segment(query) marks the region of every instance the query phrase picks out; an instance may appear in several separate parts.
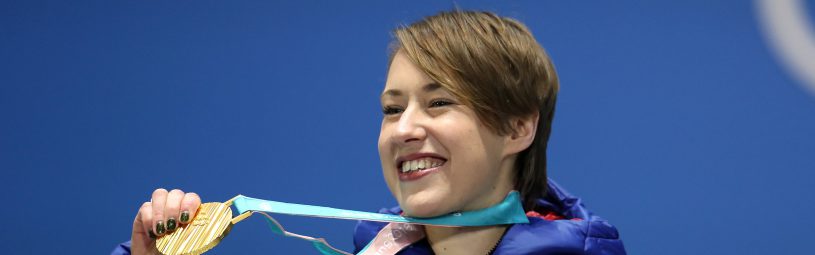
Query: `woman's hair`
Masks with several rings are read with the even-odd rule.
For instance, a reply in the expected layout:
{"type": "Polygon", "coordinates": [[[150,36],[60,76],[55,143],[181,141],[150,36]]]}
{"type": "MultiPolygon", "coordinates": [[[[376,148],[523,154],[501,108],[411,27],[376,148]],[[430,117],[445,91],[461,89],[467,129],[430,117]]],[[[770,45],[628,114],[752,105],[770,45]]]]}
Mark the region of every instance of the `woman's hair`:
{"type": "Polygon", "coordinates": [[[546,165],[547,142],[550,134],[558,87],[558,79],[553,64],[545,51],[532,35],[525,25],[511,18],[501,17],[489,12],[463,11],[450,11],[427,17],[410,25],[397,28],[394,33],[395,40],[392,46],[391,59],[398,52],[402,52],[433,80],[443,86],[466,105],[473,109],[483,124],[501,136],[514,132],[512,122],[521,118],[527,118],[539,113],[536,135],[532,144],[518,155],[514,175],[514,187],[521,192],[525,207],[529,210],[535,209],[536,199],[545,197],[547,188],[546,165]]]}

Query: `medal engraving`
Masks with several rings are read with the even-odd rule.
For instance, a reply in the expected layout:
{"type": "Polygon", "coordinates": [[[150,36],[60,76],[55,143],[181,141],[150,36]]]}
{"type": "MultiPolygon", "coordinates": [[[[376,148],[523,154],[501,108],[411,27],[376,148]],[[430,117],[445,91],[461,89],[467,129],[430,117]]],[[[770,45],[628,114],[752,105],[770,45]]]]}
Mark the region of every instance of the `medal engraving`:
{"type": "Polygon", "coordinates": [[[217,245],[224,236],[228,233],[232,226],[232,211],[229,205],[225,203],[206,203],[201,205],[191,223],[176,229],[173,233],[160,237],[156,242],[156,246],[159,252],[166,255],[197,255],[203,253],[217,245]]]}

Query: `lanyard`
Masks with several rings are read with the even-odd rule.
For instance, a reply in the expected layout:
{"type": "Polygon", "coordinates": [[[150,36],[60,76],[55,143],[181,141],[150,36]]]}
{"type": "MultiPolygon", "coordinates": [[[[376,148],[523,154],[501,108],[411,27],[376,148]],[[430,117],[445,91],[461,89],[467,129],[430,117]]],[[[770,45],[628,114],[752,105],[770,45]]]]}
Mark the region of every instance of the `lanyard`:
{"type": "Polygon", "coordinates": [[[348,210],[325,207],[272,201],[240,196],[234,199],[233,203],[239,214],[249,211],[314,217],[385,222],[443,226],[484,226],[523,223],[529,223],[520,202],[520,197],[518,191],[511,191],[502,202],[487,208],[473,211],[459,212],[432,218],[417,218],[395,215],[348,210]]]}

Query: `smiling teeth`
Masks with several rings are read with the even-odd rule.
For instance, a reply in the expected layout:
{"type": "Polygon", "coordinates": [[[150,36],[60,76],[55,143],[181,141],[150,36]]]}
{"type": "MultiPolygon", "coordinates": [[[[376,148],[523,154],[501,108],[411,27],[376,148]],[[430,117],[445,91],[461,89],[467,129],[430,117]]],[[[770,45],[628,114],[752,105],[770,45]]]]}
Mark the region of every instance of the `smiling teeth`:
{"type": "Polygon", "coordinates": [[[409,161],[404,161],[402,164],[401,169],[402,173],[436,167],[442,165],[444,162],[434,158],[422,158],[418,159],[409,161]]]}

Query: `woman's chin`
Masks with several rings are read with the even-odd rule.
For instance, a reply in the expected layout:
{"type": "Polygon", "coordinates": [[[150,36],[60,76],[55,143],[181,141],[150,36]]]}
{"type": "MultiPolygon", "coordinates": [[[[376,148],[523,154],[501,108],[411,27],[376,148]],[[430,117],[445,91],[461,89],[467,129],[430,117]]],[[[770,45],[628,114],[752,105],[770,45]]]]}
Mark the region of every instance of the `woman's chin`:
{"type": "Polygon", "coordinates": [[[416,210],[409,206],[405,207],[402,207],[405,216],[419,218],[429,218],[441,215],[440,213],[428,210],[424,210],[423,208],[419,208],[416,210]]]}
{"type": "Polygon", "coordinates": [[[451,206],[449,203],[445,203],[443,199],[423,198],[410,196],[406,200],[401,202],[400,206],[406,216],[422,218],[436,217],[448,214],[452,212],[451,206]]]}

